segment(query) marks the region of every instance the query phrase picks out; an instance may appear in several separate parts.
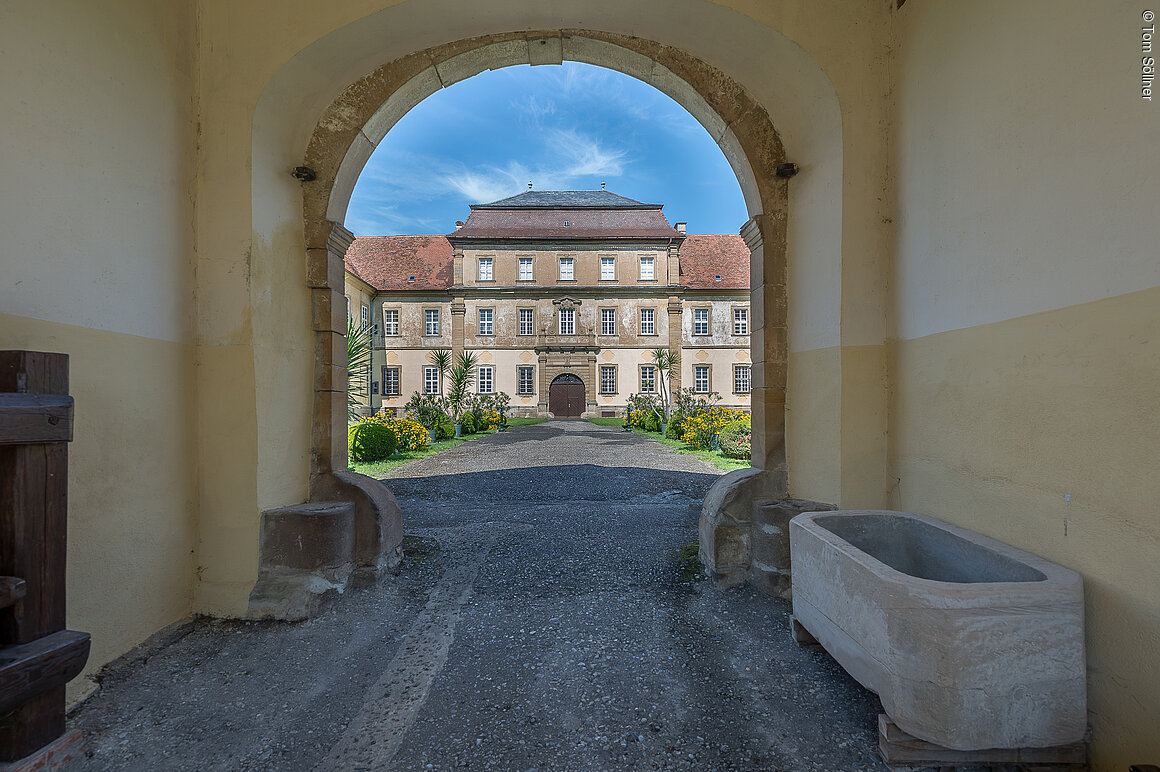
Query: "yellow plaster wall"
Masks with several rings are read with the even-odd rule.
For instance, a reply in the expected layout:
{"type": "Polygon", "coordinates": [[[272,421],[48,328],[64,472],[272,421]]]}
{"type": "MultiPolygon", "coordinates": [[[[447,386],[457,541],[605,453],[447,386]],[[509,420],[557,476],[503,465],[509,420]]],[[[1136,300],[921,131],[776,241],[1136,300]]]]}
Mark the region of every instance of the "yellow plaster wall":
{"type": "Polygon", "coordinates": [[[0,194],[0,347],[62,352],[70,355],[71,389],[76,405],[75,441],[70,445],[68,585],[68,625],[92,633],[92,651],[84,675],[69,685],[70,700],[93,689],[89,675],[160,628],[190,614],[196,564],[197,488],[194,370],[193,203],[195,109],[192,7],[141,1],[6,3],[0,8],[0,88],[5,104],[0,144],[4,173],[0,194]]]}
{"type": "Polygon", "coordinates": [[[902,478],[891,505],[934,515],[1042,555],[1083,573],[1087,597],[1089,701],[1094,769],[1109,771],[1160,759],[1160,520],[1157,460],[1160,456],[1160,268],[1155,231],[1155,181],[1160,178],[1160,112],[1140,97],[1140,5],[1129,2],[909,2],[900,10],[895,154],[898,224],[891,321],[897,341],[890,346],[890,479],[902,478]]]}

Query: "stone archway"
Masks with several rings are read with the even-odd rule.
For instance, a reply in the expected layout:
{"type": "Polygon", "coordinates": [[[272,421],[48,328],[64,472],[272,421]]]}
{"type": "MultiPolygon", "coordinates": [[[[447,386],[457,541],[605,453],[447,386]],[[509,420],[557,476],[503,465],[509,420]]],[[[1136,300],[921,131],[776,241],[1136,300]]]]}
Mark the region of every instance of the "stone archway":
{"type": "Polygon", "coordinates": [[[555,377],[549,387],[549,411],[555,418],[579,418],[586,409],[585,388],[585,382],[578,376],[571,373],[565,373],[555,377]]]}

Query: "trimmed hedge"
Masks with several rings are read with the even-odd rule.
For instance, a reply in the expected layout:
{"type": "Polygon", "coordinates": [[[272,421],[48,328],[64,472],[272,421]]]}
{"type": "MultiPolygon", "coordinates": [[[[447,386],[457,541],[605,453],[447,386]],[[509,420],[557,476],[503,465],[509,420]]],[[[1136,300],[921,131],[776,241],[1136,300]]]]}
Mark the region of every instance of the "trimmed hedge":
{"type": "Polygon", "coordinates": [[[382,424],[373,422],[362,422],[350,427],[348,431],[349,453],[351,460],[362,463],[381,461],[389,457],[397,450],[398,440],[391,428],[382,424]]]}

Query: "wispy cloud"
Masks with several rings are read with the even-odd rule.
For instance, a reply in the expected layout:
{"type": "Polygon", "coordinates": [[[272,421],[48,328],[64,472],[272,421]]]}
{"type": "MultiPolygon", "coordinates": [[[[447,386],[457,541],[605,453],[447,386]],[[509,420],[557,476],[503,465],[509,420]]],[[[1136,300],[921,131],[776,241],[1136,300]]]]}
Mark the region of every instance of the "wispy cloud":
{"type": "Polygon", "coordinates": [[[553,129],[547,133],[549,147],[567,164],[562,171],[567,177],[602,175],[617,177],[623,173],[623,162],[628,152],[623,149],[610,149],[603,146],[598,140],[575,129],[553,129]]]}

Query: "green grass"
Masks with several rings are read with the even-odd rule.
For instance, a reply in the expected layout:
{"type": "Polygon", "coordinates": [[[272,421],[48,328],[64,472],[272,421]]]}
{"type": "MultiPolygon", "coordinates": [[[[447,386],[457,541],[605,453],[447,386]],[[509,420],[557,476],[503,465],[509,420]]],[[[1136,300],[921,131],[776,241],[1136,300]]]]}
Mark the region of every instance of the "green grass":
{"type": "MultiPolygon", "coordinates": [[[[678,454],[694,456],[725,472],[751,467],[749,460],[731,458],[718,451],[696,449],[679,440],[664,437],[658,432],[642,431],[634,428],[634,433],[650,438],[668,447],[678,454]]],[[[620,418],[588,418],[590,422],[603,426],[621,426],[624,420],[620,418]]]]}
{"type": "MultiPolygon", "coordinates": [[[[421,450],[409,451],[399,451],[383,461],[365,463],[351,462],[349,467],[352,471],[372,477],[380,477],[411,461],[428,457],[447,449],[455,447],[471,440],[497,433],[493,430],[470,435],[438,441],[421,450]]],[[[508,424],[509,428],[538,424],[549,419],[537,417],[533,418],[508,418],[508,424]]]]}

